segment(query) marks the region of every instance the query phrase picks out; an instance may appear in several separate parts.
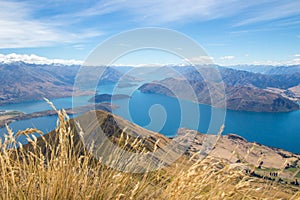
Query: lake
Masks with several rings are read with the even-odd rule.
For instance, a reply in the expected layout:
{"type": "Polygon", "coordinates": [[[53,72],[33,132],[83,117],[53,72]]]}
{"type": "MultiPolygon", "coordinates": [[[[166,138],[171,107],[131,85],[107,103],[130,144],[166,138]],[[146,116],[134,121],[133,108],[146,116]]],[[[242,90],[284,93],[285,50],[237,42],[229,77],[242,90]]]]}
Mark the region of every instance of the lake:
{"type": "MultiPolygon", "coordinates": [[[[159,132],[167,136],[174,136],[178,128],[183,127],[199,130],[199,132],[216,134],[223,123],[225,123],[225,128],[223,134],[234,133],[239,135],[252,142],[256,142],[270,146],[280,148],[300,154],[300,111],[296,111],[287,113],[260,113],[236,111],[227,110],[225,121],[221,121],[225,110],[213,108],[208,105],[197,104],[192,102],[156,94],[146,94],[136,91],[131,94],[131,99],[123,99],[112,101],[120,107],[112,112],[141,126],[154,131],[159,132]],[[198,113],[200,117],[198,122],[197,118],[198,113]],[[216,113],[212,118],[212,112],[216,113]]],[[[48,116],[32,119],[13,122],[9,126],[15,131],[26,128],[35,127],[45,132],[52,130],[55,126],[56,120],[56,116],[48,116]]],[[[0,110],[16,110],[28,113],[51,109],[49,105],[43,101],[34,101],[0,106],[0,110]]],[[[57,108],[72,108],[72,97],[51,99],[57,108]]],[[[91,96],[76,97],[76,106],[79,106],[88,104],[88,100],[91,96]]],[[[106,88],[99,89],[100,93],[108,93],[112,91],[113,86],[106,86],[106,88]]],[[[3,127],[0,132],[3,133],[7,131],[3,127]]],[[[129,91],[128,88],[124,88],[123,92],[129,91]]],[[[22,137],[21,142],[26,141],[22,137]]]]}

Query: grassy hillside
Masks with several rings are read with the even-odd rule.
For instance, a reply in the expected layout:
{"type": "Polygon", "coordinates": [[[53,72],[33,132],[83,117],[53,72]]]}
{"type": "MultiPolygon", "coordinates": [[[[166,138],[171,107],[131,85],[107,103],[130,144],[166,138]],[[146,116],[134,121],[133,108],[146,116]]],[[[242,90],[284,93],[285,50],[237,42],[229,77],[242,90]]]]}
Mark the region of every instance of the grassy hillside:
{"type": "MultiPolygon", "coordinates": [[[[10,148],[17,145],[16,138],[19,134],[28,135],[39,130],[29,129],[18,132],[16,136],[9,130],[5,142],[1,145],[0,162],[0,193],[1,199],[296,199],[300,199],[299,187],[282,184],[276,182],[248,176],[244,171],[242,163],[231,164],[224,160],[207,156],[205,159],[197,159],[192,155],[182,155],[175,163],[157,170],[144,173],[125,173],[105,166],[84,148],[81,138],[85,133],[80,131],[77,133],[74,128],[74,122],[69,121],[65,111],[57,111],[59,119],[56,130],[51,133],[38,138],[34,137],[28,137],[29,144],[18,148],[10,148]]],[[[124,135],[126,127],[124,127],[120,134],[114,134],[120,131],[119,129],[112,129],[116,132],[111,134],[110,140],[127,151],[143,154],[158,151],[161,143],[151,141],[147,143],[134,141],[124,135]],[[133,141],[141,145],[133,145],[133,141]]],[[[111,152],[111,163],[119,159],[121,155],[116,152],[111,152]]],[[[150,132],[139,127],[136,129],[143,136],[147,136],[150,132]]],[[[123,122],[125,126],[136,128],[128,122],[123,122]]],[[[98,121],[105,120],[105,115],[101,114],[98,121]]],[[[169,142],[167,138],[160,138],[163,142],[169,142]]],[[[153,138],[162,137],[159,134],[153,138]]],[[[111,130],[108,126],[104,130],[111,130]]]]}

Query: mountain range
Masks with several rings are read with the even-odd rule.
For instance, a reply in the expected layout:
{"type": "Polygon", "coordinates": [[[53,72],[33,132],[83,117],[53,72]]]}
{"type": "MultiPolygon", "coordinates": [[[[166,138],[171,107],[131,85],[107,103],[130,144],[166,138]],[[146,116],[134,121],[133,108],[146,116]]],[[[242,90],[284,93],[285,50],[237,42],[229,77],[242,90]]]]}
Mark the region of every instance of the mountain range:
{"type": "Polygon", "coordinates": [[[213,68],[209,67],[195,68],[191,66],[189,67],[174,67],[169,69],[174,71],[172,78],[166,78],[162,80],[144,84],[139,88],[141,92],[162,94],[170,96],[175,96],[187,99],[201,103],[223,108],[225,107],[232,110],[250,111],[261,112],[284,112],[298,110],[299,106],[296,102],[300,97],[297,92],[298,86],[300,83],[300,73],[294,73],[270,75],[255,73],[227,68],[221,67],[213,68]],[[189,87],[194,91],[195,95],[191,96],[189,87]],[[176,72],[181,74],[176,76],[176,72]]]}
{"type": "Polygon", "coordinates": [[[255,73],[267,74],[271,75],[272,74],[285,74],[296,73],[300,73],[300,65],[281,66],[265,65],[236,65],[232,66],[228,66],[227,68],[230,68],[240,70],[247,71],[255,73]]]}
{"type": "Polygon", "coordinates": [[[215,66],[221,76],[215,79],[214,74],[211,67],[174,66],[134,68],[126,66],[102,67],[86,67],[82,69],[77,65],[68,66],[66,65],[44,65],[30,64],[22,62],[0,63],[0,104],[14,103],[19,102],[42,99],[43,97],[52,98],[65,97],[75,95],[91,94],[92,91],[78,91],[78,88],[74,88],[74,83],[83,83],[85,87],[93,89],[93,85],[88,85],[97,81],[98,84],[105,83],[117,83],[123,87],[129,87],[138,84],[142,84],[142,79],[144,84],[140,86],[140,91],[145,92],[164,94],[171,96],[173,95],[159,85],[163,84],[173,91],[179,91],[179,97],[188,98],[186,87],[192,87],[197,97],[189,99],[201,103],[210,104],[213,96],[215,106],[220,107],[225,107],[224,103],[220,103],[224,98],[222,88],[220,84],[224,83],[227,108],[234,110],[265,112],[285,112],[299,109],[299,105],[295,102],[300,100],[300,73],[299,66],[279,67],[272,67],[268,66],[268,73],[255,73],[248,71],[215,66]],[[211,80],[203,80],[203,74],[211,80]],[[103,74],[99,79],[99,74],[103,74]]]}
{"type": "MultiPolygon", "coordinates": [[[[74,95],[79,95],[90,94],[90,91],[79,91],[73,92],[78,88],[74,88],[74,84],[76,79],[77,73],[79,72],[80,66],[76,65],[68,66],[70,65],[42,65],[30,64],[22,62],[13,62],[15,63],[3,64],[5,63],[0,64],[0,82],[1,86],[0,91],[0,104],[14,103],[35,100],[40,100],[45,97],[50,99],[53,98],[66,97],[74,95]]],[[[117,70],[112,68],[96,67],[86,67],[84,71],[85,75],[83,80],[76,80],[88,83],[93,80],[97,80],[98,76],[97,72],[102,72],[101,82],[117,82],[122,76],[122,80],[134,81],[135,78],[127,76],[117,70]]]]}

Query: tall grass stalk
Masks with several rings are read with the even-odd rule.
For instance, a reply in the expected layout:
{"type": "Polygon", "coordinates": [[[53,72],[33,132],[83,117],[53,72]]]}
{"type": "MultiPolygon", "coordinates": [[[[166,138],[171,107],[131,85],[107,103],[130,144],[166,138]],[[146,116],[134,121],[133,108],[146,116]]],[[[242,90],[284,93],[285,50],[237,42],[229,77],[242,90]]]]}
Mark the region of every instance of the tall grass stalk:
{"type": "MultiPolygon", "coordinates": [[[[224,161],[208,157],[203,160],[193,161],[184,156],[170,166],[155,171],[142,174],[134,174],[121,172],[102,165],[101,161],[96,161],[89,152],[76,144],[76,137],[70,124],[68,116],[64,110],[58,110],[53,106],[57,112],[58,116],[55,138],[51,139],[44,134],[39,139],[33,136],[27,137],[30,145],[23,145],[17,142],[17,136],[22,135],[28,135],[34,133],[43,134],[38,129],[28,129],[15,134],[8,128],[8,133],[0,145],[0,199],[173,199],[270,199],[300,199],[299,191],[276,183],[250,177],[244,174],[242,164],[231,165],[224,161]]],[[[139,142],[135,140],[132,146],[138,146],[139,142]]],[[[114,155],[114,159],[118,159],[118,155],[114,155]]],[[[121,138],[125,136],[122,132],[121,138]]]]}

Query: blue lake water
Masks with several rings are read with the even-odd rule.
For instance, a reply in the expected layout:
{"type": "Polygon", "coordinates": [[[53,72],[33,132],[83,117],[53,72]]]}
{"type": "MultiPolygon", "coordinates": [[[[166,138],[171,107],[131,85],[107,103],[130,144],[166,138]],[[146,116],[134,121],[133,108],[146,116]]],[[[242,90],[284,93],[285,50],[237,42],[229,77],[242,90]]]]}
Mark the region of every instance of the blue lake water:
{"type": "MultiPolygon", "coordinates": [[[[146,94],[136,91],[132,94],[130,99],[115,100],[112,104],[117,104],[121,107],[113,111],[113,113],[121,116],[143,127],[159,132],[168,136],[174,136],[178,128],[183,127],[194,129],[204,133],[217,133],[221,124],[225,123],[225,129],[223,134],[234,133],[240,135],[250,141],[254,141],[266,145],[285,149],[296,153],[300,153],[300,111],[296,111],[287,113],[261,113],[234,111],[227,110],[225,121],[222,121],[224,110],[213,108],[207,105],[202,105],[161,95],[153,94],[146,94]],[[212,118],[212,112],[215,113],[212,118]]],[[[48,116],[33,119],[13,122],[9,126],[15,131],[26,128],[35,127],[47,132],[51,130],[55,127],[56,120],[56,116],[48,116]]],[[[51,109],[49,105],[43,101],[34,101],[22,103],[0,106],[0,110],[16,110],[28,113],[51,109]]],[[[72,107],[72,97],[68,97],[51,100],[57,108],[68,108],[72,107]]],[[[76,97],[76,106],[88,104],[89,96],[76,97]]],[[[100,89],[101,93],[109,93],[113,87],[110,86],[105,89],[100,89]]],[[[3,127],[0,131],[2,133],[7,132],[3,127]]]]}

